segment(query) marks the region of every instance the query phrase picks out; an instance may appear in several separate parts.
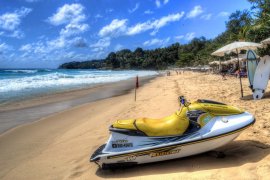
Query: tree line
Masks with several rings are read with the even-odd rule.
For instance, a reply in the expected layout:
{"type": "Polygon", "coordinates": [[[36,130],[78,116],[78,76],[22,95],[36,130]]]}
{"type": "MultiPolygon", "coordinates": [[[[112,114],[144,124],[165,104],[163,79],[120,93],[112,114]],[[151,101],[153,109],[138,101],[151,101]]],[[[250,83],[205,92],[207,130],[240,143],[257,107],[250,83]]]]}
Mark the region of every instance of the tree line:
{"type": "MultiPolygon", "coordinates": [[[[211,56],[211,53],[217,49],[225,45],[234,41],[244,41],[259,42],[269,37],[270,37],[270,0],[248,0],[252,5],[250,10],[237,11],[231,14],[226,24],[226,30],[215,38],[213,39],[207,39],[204,37],[195,38],[187,44],[174,43],[167,47],[150,50],[145,50],[139,47],[133,51],[126,49],[121,50],[116,52],[112,52],[104,59],[84,61],[82,62],[70,62],[60,65],[59,68],[70,69],[151,69],[156,70],[165,69],[171,66],[176,67],[181,67],[201,65],[205,65],[214,60],[215,57],[211,56]]],[[[266,54],[270,54],[270,48],[269,46],[265,49],[258,50],[259,55],[262,56],[266,54]]]]}

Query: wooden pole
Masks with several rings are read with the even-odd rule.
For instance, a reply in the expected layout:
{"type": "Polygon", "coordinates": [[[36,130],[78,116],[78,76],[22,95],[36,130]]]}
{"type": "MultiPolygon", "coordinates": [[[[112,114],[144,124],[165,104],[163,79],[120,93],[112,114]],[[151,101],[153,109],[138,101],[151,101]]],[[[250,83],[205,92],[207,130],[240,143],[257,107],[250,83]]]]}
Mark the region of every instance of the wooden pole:
{"type": "Polygon", "coordinates": [[[243,98],[243,92],[242,81],[240,71],[241,73],[240,63],[238,51],[238,49],[236,49],[238,61],[239,70],[239,74],[240,86],[241,94],[241,98],[243,98]]]}
{"type": "Polygon", "coordinates": [[[136,101],[136,87],[135,89],[135,103],[136,101]]]}
{"type": "Polygon", "coordinates": [[[139,79],[137,74],[135,82],[135,102],[136,100],[136,89],[139,88],[139,79]]]}

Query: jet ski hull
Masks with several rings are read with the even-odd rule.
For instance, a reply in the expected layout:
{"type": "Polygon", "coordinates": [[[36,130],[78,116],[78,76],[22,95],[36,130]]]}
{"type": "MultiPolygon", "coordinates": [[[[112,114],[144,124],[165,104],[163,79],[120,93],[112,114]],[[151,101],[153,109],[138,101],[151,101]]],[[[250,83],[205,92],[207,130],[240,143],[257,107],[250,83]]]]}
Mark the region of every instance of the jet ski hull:
{"type": "Polygon", "coordinates": [[[245,129],[255,122],[254,116],[246,112],[242,114],[225,117],[216,117],[213,119],[206,125],[198,131],[181,136],[167,137],[160,137],[130,136],[123,134],[113,132],[108,142],[97,150],[91,157],[90,161],[94,162],[104,169],[116,166],[126,166],[130,165],[148,163],[173,159],[185,157],[213,150],[225,145],[233,140],[245,129]]]}

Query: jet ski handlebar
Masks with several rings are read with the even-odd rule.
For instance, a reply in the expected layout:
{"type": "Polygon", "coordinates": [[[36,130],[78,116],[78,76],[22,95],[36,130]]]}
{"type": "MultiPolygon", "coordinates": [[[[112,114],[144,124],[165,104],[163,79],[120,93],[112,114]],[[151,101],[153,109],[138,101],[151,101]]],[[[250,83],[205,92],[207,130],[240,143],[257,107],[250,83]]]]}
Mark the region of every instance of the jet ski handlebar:
{"type": "Polygon", "coordinates": [[[180,106],[183,105],[186,107],[188,107],[190,104],[186,99],[184,96],[179,96],[179,98],[178,98],[180,106]]]}

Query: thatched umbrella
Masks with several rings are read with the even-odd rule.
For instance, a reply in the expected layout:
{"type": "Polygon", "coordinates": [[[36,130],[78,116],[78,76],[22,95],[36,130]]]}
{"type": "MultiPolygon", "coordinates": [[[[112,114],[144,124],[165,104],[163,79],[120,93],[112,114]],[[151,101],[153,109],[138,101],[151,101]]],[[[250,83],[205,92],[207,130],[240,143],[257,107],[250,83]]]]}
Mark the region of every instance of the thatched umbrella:
{"type": "MultiPolygon", "coordinates": [[[[210,55],[219,56],[223,56],[228,53],[233,52],[235,52],[237,55],[239,70],[239,74],[240,72],[240,67],[239,52],[242,50],[247,50],[252,49],[250,50],[255,50],[259,47],[262,47],[261,44],[250,42],[233,42],[217,50],[210,55]]],[[[241,92],[241,97],[243,97],[243,91],[242,84],[241,75],[239,75],[240,84],[241,92]]]]}
{"type": "Polygon", "coordinates": [[[261,42],[263,44],[270,44],[270,37],[266,39],[261,42]]]}

